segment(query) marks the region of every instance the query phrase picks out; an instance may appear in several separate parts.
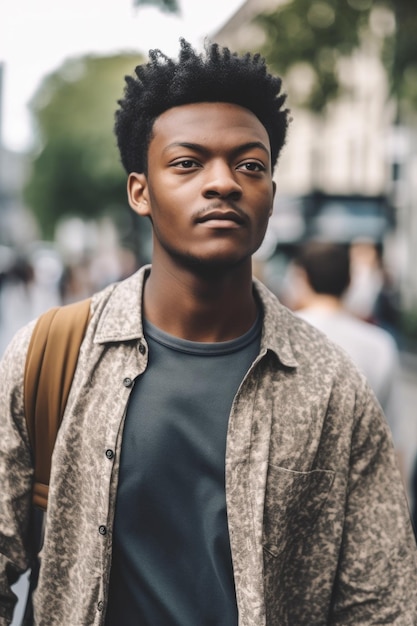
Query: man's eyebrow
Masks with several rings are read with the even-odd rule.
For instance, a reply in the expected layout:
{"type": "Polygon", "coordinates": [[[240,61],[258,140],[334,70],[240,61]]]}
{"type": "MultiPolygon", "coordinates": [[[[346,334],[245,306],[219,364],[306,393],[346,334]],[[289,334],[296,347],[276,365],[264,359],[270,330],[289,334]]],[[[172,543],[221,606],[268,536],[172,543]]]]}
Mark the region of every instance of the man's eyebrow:
{"type": "Polygon", "coordinates": [[[164,147],[162,152],[166,152],[171,149],[174,148],[178,147],[185,148],[189,149],[193,151],[204,153],[208,152],[207,148],[206,148],[202,145],[195,143],[186,142],[182,142],[178,141],[180,142],[173,142],[164,147]]]}
{"type": "Polygon", "coordinates": [[[257,141],[253,141],[255,142],[248,142],[239,146],[238,146],[232,151],[238,154],[254,149],[260,149],[264,151],[267,155],[268,157],[270,156],[270,152],[267,147],[263,142],[257,141]]]}
{"type": "MultiPolygon", "coordinates": [[[[231,152],[237,155],[245,152],[252,149],[260,149],[265,152],[268,157],[270,156],[270,152],[267,147],[263,142],[259,141],[253,141],[244,143],[233,148],[231,152]]],[[[198,152],[206,154],[211,151],[205,146],[201,144],[189,142],[182,142],[173,142],[166,146],[162,151],[165,152],[173,148],[180,147],[189,149],[198,152]]]]}

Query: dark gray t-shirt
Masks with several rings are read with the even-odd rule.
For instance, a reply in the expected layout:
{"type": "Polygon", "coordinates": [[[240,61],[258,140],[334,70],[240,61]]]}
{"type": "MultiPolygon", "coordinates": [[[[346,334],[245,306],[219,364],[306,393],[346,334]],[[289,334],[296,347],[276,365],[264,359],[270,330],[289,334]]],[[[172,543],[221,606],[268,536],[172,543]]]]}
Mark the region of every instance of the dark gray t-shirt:
{"type": "Polygon", "coordinates": [[[259,319],[250,331],[238,339],[220,343],[195,343],[171,336],[145,322],[145,334],[149,347],[149,363],[146,372],[136,380],[127,411],[122,447],[113,541],[113,555],[106,626],[235,626],[238,621],[227,521],[224,476],[227,426],[233,399],[243,378],[259,351],[261,323],[259,319]]]}

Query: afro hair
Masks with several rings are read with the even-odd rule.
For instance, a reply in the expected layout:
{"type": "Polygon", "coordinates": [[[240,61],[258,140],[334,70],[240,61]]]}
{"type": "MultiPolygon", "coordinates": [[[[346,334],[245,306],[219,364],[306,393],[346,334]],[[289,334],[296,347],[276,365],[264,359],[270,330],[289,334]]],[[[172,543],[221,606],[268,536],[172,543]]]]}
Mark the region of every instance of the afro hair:
{"type": "Polygon", "coordinates": [[[140,173],[147,171],[147,154],[155,119],[165,111],[176,106],[200,102],[226,102],[236,104],[248,109],[261,121],[268,133],[271,147],[271,162],[274,167],[285,141],[289,118],[289,111],[283,107],[287,95],[281,93],[281,79],[268,73],[264,59],[258,54],[248,53],[240,57],[215,43],[206,44],[203,54],[198,54],[186,40],[180,39],[180,55],[177,61],[167,57],[158,49],[149,51],[149,61],[135,68],[135,77],[127,75],[123,99],[118,101],[119,107],[115,115],[115,133],[122,163],[127,173],[135,172],[140,173]]]}

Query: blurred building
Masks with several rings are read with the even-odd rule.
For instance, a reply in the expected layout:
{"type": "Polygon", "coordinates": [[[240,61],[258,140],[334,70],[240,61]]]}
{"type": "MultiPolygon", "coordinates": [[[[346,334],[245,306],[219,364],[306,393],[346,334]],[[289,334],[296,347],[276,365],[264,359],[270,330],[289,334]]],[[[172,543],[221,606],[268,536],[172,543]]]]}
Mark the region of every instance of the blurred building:
{"type": "MultiPolygon", "coordinates": [[[[318,116],[304,109],[296,110],[290,100],[289,105],[294,112],[294,119],[290,127],[289,141],[282,156],[279,174],[280,185],[283,193],[306,194],[316,189],[332,194],[349,193],[378,195],[387,192],[390,175],[390,164],[387,152],[387,136],[391,125],[392,111],[387,110],[388,91],[385,73],[371,44],[346,61],[347,66],[343,71],[346,95],[329,106],[325,116],[318,116]]],[[[241,7],[220,30],[213,35],[213,39],[219,43],[241,51],[251,50],[257,51],[264,43],[264,34],[260,27],[253,23],[253,18],[262,11],[278,8],[288,0],[246,0],[241,7]]],[[[304,89],[307,82],[303,67],[285,78],[284,84],[292,94],[304,89]]]]}

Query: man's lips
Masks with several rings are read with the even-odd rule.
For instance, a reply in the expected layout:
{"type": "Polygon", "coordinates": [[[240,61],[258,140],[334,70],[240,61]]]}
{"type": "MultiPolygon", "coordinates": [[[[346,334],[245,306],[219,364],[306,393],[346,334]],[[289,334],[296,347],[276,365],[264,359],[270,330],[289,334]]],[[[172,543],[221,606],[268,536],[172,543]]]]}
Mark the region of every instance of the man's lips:
{"type": "Polygon", "coordinates": [[[198,223],[202,223],[214,221],[225,222],[233,222],[239,225],[243,225],[244,221],[243,217],[238,213],[231,209],[212,209],[199,216],[197,220],[198,223]]]}

